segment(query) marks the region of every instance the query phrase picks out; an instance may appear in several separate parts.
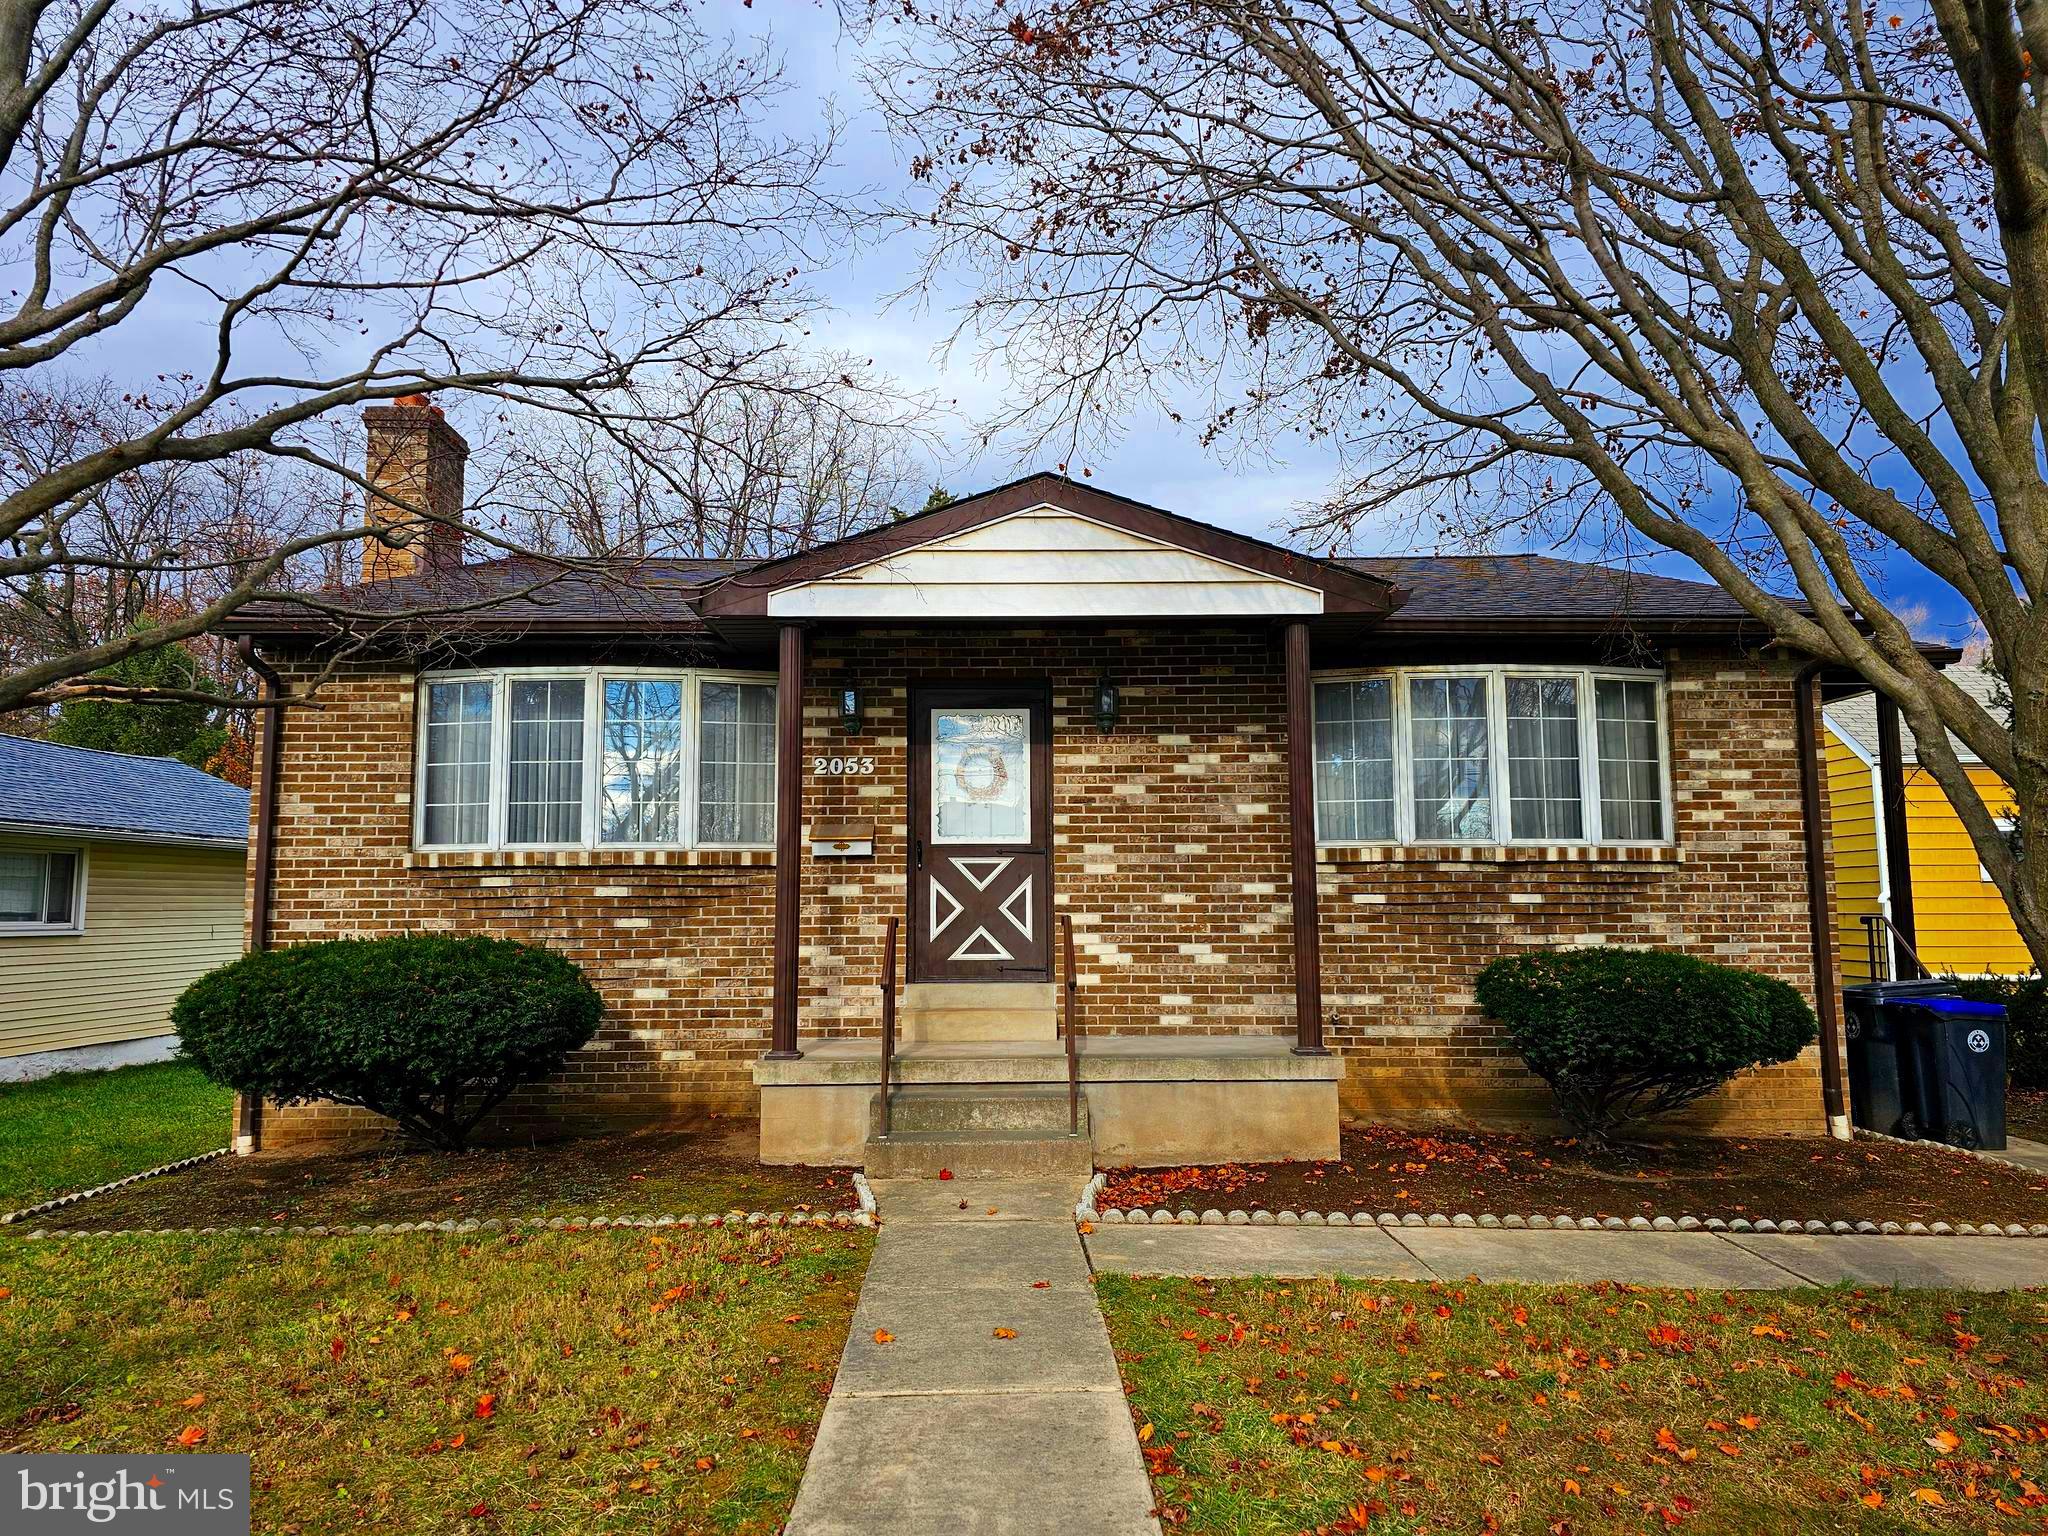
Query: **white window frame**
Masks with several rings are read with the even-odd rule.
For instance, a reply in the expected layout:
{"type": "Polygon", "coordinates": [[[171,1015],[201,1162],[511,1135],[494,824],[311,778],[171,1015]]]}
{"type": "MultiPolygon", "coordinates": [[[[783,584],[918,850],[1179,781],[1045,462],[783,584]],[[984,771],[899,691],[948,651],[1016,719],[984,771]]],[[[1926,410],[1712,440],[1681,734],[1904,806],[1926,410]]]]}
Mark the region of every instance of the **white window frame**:
{"type": "MultiPolygon", "coordinates": [[[[437,853],[500,852],[514,853],[671,851],[681,849],[746,850],[773,849],[773,837],[763,842],[725,843],[699,838],[698,765],[701,685],[712,681],[777,686],[775,673],[730,670],[629,666],[512,666],[424,671],[417,680],[412,839],[415,850],[437,853]],[[683,695],[681,796],[677,839],[671,842],[607,841],[601,839],[602,729],[603,684],[609,680],[656,680],[680,683],[683,695]],[[535,679],[579,679],[584,680],[582,838],[575,843],[507,843],[510,744],[509,695],[512,682],[535,679]],[[488,841],[477,843],[428,843],[425,838],[426,728],[428,688],[434,684],[485,680],[493,685],[488,841]]],[[[778,754],[774,766],[776,787],[787,768],[778,754]]]]}
{"type": "Polygon", "coordinates": [[[1661,670],[1591,666],[1416,665],[1411,667],[1346,669],[1314,672],[1311,683],[1387,678],[1392,685],[1396,836],[1392,843],[1341,841],[1325,837],[1319,799],[1314,806],[1318,847],[1672,847],[1675,842],[1667,677],[1661,670]],[[1477,676],[1487,680],[1489,772],[1493,823],[1491,836],[1472,839],[1423,838],[1416,835],[1409,681],[1477,676]],[[1510,678],[1572,677],[1578,684],[1580,789],[1586,835],[1576,839],[1513,836],[1507,753],[1507,682],[1510,678]],[[1663,836],[1653,839],[1607,838],[1602,825],[1595,695],[1599,681],[1654,682],[1663,836]]]}
{"type": "Polygon", "coordinates": [[[75,856],[71,917],[69,924],[54,924],[46,922],[0,922],[0,937],[65,937],[82,935],[86,929],[88,850],[85,845],[66,842],[48,842],[31,839],[10,837],[0,840],[0,851],[21,852],[44,855],[71,854],[75,856]]]}
{"type": "MultiPolygon", "coordinates": [[[[2008,814],[1993,817],[1996,830],[2003,835],[2009,835],[2017,824],[2017,818],[2008,814]]],[[[1995,883],[1988,869],[1980,859],[1978,865],[1980,883],[1987,884],[1995,883]]]]}

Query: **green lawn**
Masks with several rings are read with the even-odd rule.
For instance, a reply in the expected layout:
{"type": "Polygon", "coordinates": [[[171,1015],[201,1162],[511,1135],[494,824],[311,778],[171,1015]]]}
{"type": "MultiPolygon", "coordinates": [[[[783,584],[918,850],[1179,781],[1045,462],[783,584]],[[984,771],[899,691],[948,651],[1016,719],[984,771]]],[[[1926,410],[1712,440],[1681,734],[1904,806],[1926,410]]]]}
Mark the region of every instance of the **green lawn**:
{"type": "Polygon", "coordinates": [[[29,1083],[0,1086],[0,1211],[12,1210],[227,1145],[231,1135],[232,1092],[210,1083],[191,1065],[169,1061],[102,1072],[67,1073],[29,1083]]]}
{"type": "Polygon", "coordinates": [[[1326,1280],[1291,1284],[1102,1276],[1097,1285],[1167,1528],[1208,1533],[1487,1531],[1505,1533],[1956,1531],[2042,1530],[2048,1507],[2048,1297],[2037,1293],[1871,1292],[1688,1293],[1625,1287],[1456,1286],[1326,1280]]]}
{"type": "Polygon", "coordinates": [[[872,1244],[870,1233],[759,1229],[356,1239],[128,1238],[0,1243],[0,1452],[215,1450],[253,1455],[255,1530],[309,1536],[375,1527],[400,1532],[775,1531],[786,1516],[830,1387],[872,1244]]]}

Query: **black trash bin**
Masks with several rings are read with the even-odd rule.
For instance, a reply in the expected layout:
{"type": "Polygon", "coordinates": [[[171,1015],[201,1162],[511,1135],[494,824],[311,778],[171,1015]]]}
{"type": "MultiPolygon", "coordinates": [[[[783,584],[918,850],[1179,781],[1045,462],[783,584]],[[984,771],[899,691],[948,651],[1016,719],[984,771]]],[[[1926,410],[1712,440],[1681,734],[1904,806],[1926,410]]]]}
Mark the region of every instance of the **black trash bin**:
{"type": "Polygon", "coordinates": [[[1852,1124],[1886,1135],[1915,1139],[1925,1135],[1916,1099],[1910,1090],[1912,1062],[1902,1060],[1908,1031],[1902,1010],[1916,1000],[1953,994],[1953,983],[1940,980],[1912,980],[1862,984],[1843,988],[1849,1090],[1852,1124]]]}
{"type": "Polygon", "coordinates": [[[1897,1001],[1892,1010],[1900,1020],[1901,1087],[1924,1137],[1971,1149],[1996,1150],[2005,1149],[2006,1011],[2002,1005],[1947,996],[1925,996],[1897,1001]]]}

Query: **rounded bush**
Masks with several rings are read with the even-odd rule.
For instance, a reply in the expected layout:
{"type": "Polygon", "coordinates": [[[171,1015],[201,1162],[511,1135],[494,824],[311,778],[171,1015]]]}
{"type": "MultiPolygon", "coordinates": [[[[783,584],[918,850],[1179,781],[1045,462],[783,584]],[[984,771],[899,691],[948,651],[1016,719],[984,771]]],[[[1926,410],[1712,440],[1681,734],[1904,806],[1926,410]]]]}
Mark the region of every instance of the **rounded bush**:
{"type": "Polygon", "coordinates": [[[180,996],[171,1013],[185,1056],[218,1083],[288,1104],[323,1099],[369,1108],[437,1146],[460,1149],[479,1120],[520,1085],[549,1077],[594,1034],[604,1010],[601,998],[572,962],[535,946],[487,937],[413,936],[318,943],[250,954],[197,979],[180,996]]]}
{"type": "Polygon", "coordinates": [[[1682,1107],[1720,1086],[1742,1070],[1792,1059],[1817,1037],[1814,1013],[1794,987],[1770,977],[1673,952],[1589,948],[1525,953],[1496,960],[1483,969],[1474,988],[1477,1001],[1504,1028],[1531,1071],[1549,1083],[1563,1119],[1591,1140],[1607,1140],[1622,1125],[1682,1107]]]}

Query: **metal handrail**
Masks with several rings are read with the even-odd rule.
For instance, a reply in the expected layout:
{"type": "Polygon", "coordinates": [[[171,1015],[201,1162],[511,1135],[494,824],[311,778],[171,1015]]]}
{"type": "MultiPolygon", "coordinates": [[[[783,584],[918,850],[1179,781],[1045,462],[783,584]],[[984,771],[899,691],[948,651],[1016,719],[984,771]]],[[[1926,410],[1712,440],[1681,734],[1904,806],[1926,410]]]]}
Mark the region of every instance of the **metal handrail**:
{"type": "Polygon", "coordinates": [[[891,915],[887,921],[880,986],[882,994],[882,1036],[880,1078],[880,1139],[888,1139],[891,1128],[891,1079],[895,1042],[896,1006],[896,961],[899,918],[891,915]]]}
{"type": "Polygon", "coordinates": [[[1877,981],[1891,969],[1888,964],[1880,969],[1880,927],[1884,930],[1890,943],[1895,945],[1911,960],[1922,976],[1933,976],[1934,972],[1919,955],[1911,943],[1904,938],[1886,915],[1881,913],[1867,913],[1858,915],[1865,931],[1866,962],[1871,981],[1877,981]]]}
{"type": "Polygon", "coordinates": [[[1078,1091],[1079,1085],[1077,1043],[1077,984],[1075,972],[1072,917],[1062,912],[1060,919],[1062,938],[1062,965],[1064,976],[1064,1034],[1067,1058],[1070,1118],[1070,1135],[1078,1135],[1078,1091]]]}

